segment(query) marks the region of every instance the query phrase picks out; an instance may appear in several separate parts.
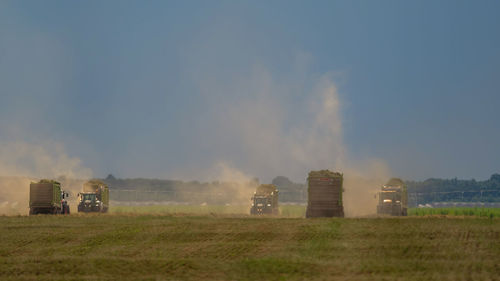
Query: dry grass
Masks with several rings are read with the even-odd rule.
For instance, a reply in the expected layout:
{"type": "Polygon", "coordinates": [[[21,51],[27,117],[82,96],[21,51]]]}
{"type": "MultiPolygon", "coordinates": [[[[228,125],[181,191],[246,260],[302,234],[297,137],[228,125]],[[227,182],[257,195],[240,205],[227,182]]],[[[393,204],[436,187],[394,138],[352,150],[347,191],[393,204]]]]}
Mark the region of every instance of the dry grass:
{"type": "Polygon", "coordinates": [[[104,215],[39,216],[31,217],[0,217],[0,279],[7,280],[252,280],[497,280],[500,273],[500,221],[496,219],[466,218],[394,218],[350,219],[302,219],[217,215],[184,216],[170,215],[140,215],[109,214],[104,215]]]}
{"type": "MultiPolygon", "coordinates": [[[[230,215],[248,215],[250,212],[250,205],[244,205],[184,205],[180,204],[178,205],[160,205],[138,206],[131,206],[115,205],[110,208],[110,212],[114,214],[146,214],[167,215],[172,214],[209,215],[214,214],[221,215],[219,214],[230,215]]],[[[280,213],[280,217],[295,218],[305,217],[305,211],[306,207],[302,205],[282,205],[279,206],[280,213]]]]}
{"type": "Polygon", "coordinates": [[[485,208],[455,207],[448,208],[416,208],[410,209],[409,214],[411,216],[430,216],[435,215],[456,216],[476,216],[474,217],[500,218],[500,208],[485,208]]]}

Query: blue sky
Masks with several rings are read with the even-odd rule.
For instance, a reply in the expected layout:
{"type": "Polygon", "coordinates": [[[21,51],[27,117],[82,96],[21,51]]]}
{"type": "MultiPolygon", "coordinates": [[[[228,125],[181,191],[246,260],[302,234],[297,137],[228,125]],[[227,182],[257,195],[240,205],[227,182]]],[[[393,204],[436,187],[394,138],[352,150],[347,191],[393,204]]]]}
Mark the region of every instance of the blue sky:
{"type": "Polygon", "coordinates": [[[318,143],[340,142],[351,163],[361,163],[369,159],[385,162],[394,176],[418,180],[434,177],[450,177],[483,179],[500,170],[500,22],[498,1],[182,1],[1,1],[0,9],[0,142],[55,142],[63,144],[68,154],[79,159],[99,177],[112,173],[120,177],[197,178],[212,166],[222,161],[247,174],[267,180],[279,174],[296,179],[304,178],[308,168],[304,164],[295,168],[285,149],[275,154],[273,148],[313,122],[314,118],[304,108],[317,97],[311,94],[325,75],[335,85],[341,105],[338,114],[342,127],[341,138],[318,143]],[[267,168],[263,163],[276,163],[267,168]],[[261,155],[262,163],[253,155],[261,155]]]}

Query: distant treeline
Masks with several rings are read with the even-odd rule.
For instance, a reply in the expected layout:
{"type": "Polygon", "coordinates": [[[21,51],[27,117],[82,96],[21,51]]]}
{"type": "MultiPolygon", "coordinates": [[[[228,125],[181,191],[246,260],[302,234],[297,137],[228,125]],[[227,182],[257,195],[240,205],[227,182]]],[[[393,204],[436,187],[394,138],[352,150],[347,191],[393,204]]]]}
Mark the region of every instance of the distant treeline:
{"type": "MultiPolygon", "coordinates": [[[[138,178],[132,179],[118,179],[111,175],[102,180],[109,185],[113,195],[112,199],[119,201],[169,201],[205,203],[210,204],[231,203],[236,194],[240,200],[246,200],[247,194],[240,192],[241,186],[235,183],[214,181],[210,182],[167,180],[138,178]]],[[[485,181],[449,179],[430,179],[423,181],[406,181],[411,205],[439,202],[500,202],[500,174],[495,174],[485,181]]],[[[278,186],[280,193],[279,197],[281,202],[307,203],[307,187],[305,183],[296,183],[283,176],[278,176],[272,180],[272,184],[278,186]]],[[[246,191],[255,187],[259,184],[258,178],[244,184],[246,191]]]]}
{"type": "MultiPolygon", "coordinates": [[[[259,180],[255,179],[243,184],[215,181],[210,182],[167,180],[138,178],[130,179],[117,179],[113,175],[109,175],[103,180],[110,188],[112,200],[121,201],[170,201],[194,203],[220,204],[223,203],[233,203],[236,196],[239,203],[245,200],[250,201],[251,196],[259,184],[259,180]]],[[[281,202],[288,202],[303,203],[307,201],[305,184],[294,183],[285,177],[276,177],[271,183],[277,185],[280,191],[279,197],[281,202]]]]}
{"type": "Polygon", "coordinates": [[[110,199],[118,201],[169,201],[182,203],[217,204],[236,204],[249,201],[253,192],[258,185],[258,179],[253,179],[246,182],[224,182],[214,181],[210,182],[167,180],[138,178],[132,179],[118,179],[111,175],[102,180],[110,187],[110,199]]]}
{"type": "Polygon", "coordinates": [[[469,180],[447,179],[428,179],[424,181],[406,181],[408,187],[408,191],[410,195],[410,201],[415,200],[418,204],[422,204],[436,202],[500,202],[500,174],[494,174],[487,180],[481,181],[477,181],[473,179],[469,180]]]}

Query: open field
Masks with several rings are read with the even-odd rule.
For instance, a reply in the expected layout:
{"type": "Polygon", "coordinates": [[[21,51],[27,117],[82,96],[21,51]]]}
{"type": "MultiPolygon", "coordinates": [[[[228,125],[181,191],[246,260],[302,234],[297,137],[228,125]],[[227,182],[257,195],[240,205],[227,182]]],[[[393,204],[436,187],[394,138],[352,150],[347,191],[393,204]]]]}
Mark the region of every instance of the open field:
{"type": "Polygon", "coordinates": [[[411,208],[408,214],[411,216],[431,216],[435,215],[456,216],[472,216],[481,217],[494,218],[492,217],[500,218],[500,208],[471,208],[454,207],[450,208],[411,208]]]}
{"type": "MultiPolygon", "coordinates": [[[[120,205],[111,207],[110,212],[114,214],[155,214],[159,215],[172,214],[209,215],[211,214],[240,215],[247,215],[250,211],[250,206],[248,205],[186,205],[179,204],[173,205],[160,205],[138,206],[126,206],[120,205]]],[[[297,218],[304,217],[306,206],[300,205],[282,205],[279,206],[280,212],[280,217],[293,218],[297,218]]]]}
{"type": "Polygon", "coordinates": [[[103,215],[41,216],[27,217],[0,217],[0,280],[7,280],[324,280],[329,279],[352,280],[498,280],[500,273],[500,219],[431,217],[343,219],[315,219],[281,218],[216,215],[187,216],[107,214],[103,215]]]}
{"type": "MultiPolygon", "coordinates": [[[[111,213],[120,214],[126,214],[130,213],[141,214],[193,214],[198,215],[221,214],[249,214],[249,207],[245,205],[230,205],[228,206],[218,205],[152,205],[150,206],[114,206],[110,209],[111,213]]],[[[410,216],[472,216],[492,218],[500,218],[500,208],[485,208],[451,207],[449,208],[410,208],[408,214],[410,216]]],[[[285,205],[283,204],[279,206],[280,212],[280,217],[289,218],[300,218],[305,217],[306,206],[302,205],[285,205]]]]}

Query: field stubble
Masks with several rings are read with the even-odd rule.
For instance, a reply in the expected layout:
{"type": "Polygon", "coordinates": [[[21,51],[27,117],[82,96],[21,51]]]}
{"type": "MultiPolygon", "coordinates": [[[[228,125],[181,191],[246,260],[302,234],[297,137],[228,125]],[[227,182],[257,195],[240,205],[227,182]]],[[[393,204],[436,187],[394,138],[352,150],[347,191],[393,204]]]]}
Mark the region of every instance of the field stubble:
{"type": "Polygon", "coordinates": [[[115,213],[103,215],[42,216],[26,217],[0,217],[0,279],[11,280],[253,280],[325,280],[329,279],[352,280],[497,280],[500,273],[500,223],[499,219],[473,218],[438,218],[434,217],[400,218],[314,219],[236,216],[226,214],[189,216],[185,215],[156,215],[115,213]]]}

